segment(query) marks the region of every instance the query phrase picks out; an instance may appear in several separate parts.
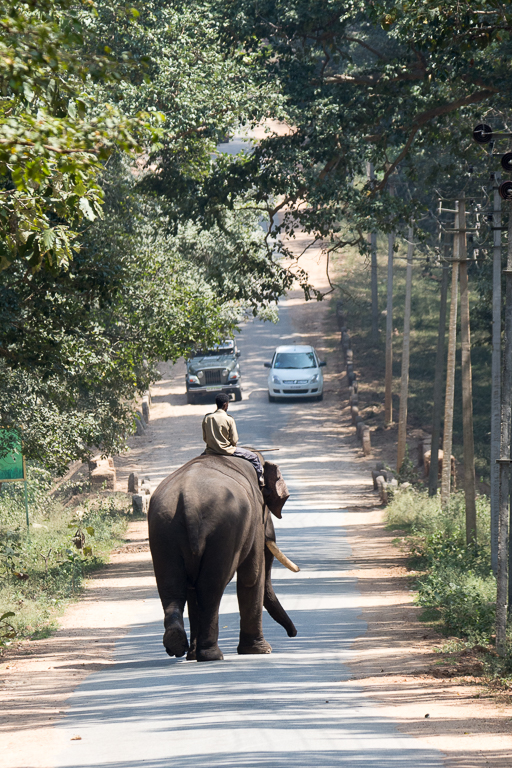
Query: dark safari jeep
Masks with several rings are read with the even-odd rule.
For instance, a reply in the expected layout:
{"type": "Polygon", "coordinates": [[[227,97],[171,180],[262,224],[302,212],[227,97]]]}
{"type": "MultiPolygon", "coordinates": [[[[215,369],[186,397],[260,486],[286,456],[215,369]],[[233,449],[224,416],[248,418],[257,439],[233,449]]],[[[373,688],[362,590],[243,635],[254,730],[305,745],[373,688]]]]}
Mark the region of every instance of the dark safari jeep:
{"type": "Polygon", "coordinates": [[[240,354],[233,339],[228,339],[208,351],[197,351],[187,363],[186,383],[187,393],[187,402],[192,405],[203,395],[213,395],[223,392],[227,394],[233,394],[236,401],[242,401],[241,376],[238,361],[240,354]]]}

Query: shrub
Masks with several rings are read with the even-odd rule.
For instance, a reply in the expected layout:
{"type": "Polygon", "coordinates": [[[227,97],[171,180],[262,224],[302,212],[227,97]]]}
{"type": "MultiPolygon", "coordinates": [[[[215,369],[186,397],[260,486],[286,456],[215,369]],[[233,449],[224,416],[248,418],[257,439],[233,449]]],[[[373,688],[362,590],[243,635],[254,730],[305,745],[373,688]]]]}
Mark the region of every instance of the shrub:
{"type": "Polygon", "coordinates": [[[441,507],[439,497],[429,497],[425,491],[409,488],[398,490],[387,510],[387,523],[393,527],[399,526],[409,533],[411,559],[420,574],[416,580],[417,600],[420,605],[437,610],[446,630],[452,634],[469,637],[476,640],[488,640],[493,628],[495,617],[496,580],[491,570],[490,557],[490,512],[488,499],[480,496],[477,501],[477,543],[467,545],[465,539],[465,512],[464,495],[460,492],[452,495],[449,506],[445,511],[441,507]]]}
{"type": "Polygon", "coordinates": [[[75,500],[75,507],[68,506],[69,499],[58,500],[50,495],[51,479],[47,473],[31,466],[29,474],[30,535],[27,535],[23,484],[4,484],[0,498],[0,615],[6,616],[4,634],[9,634],[0,645],[9,643],[15,631],[16,638],[37,637],[47,633],[54,626],[56,617],[70,600],[80,593],[86,575],[106,562],[110,551],[120,539],[126,527],[128,506],[124,494],[86,496],[75,500]]]}

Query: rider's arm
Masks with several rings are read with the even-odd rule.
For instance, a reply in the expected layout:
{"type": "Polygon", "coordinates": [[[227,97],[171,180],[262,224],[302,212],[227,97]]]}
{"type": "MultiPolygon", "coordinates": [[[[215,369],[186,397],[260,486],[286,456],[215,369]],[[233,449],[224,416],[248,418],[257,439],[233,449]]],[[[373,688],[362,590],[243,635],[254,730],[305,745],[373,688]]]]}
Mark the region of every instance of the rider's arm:
{"type": "Polygon", "coordinates": [[[235,421],[231,416],[230,442],[231,445],[236,446],[238,442],[239,439],[235,421]]]}

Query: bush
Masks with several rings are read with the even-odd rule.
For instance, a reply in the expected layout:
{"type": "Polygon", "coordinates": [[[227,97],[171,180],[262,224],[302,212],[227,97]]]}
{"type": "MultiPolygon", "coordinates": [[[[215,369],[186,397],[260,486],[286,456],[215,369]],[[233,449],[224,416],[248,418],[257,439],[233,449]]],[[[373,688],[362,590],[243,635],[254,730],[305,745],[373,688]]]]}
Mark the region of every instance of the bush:
{"type": "Polygon", "coordinates": [[[119,541],[126,527],[128,506],[124,494],[108,495],[104,493],[74,498],[74,506],[68,506],[73,500],[61,495],[60,500],[50,495],[51,479],[47,472],[32,466],[29,471],[29,490],[30,532],[27,536],[25,517],[24,489],[22,483],[4,484],[0,496],[0,616],[6,616],[4,638],[0,646],[8,644],[13,637],[39,637],[48,633],[55,624],[55,619],[69,601],[80,593],[85,576],[108,560],[109,552],[119,541]]]}
{"type": "Polygon", "coordinates": [[[495,619],[496,580],[492,574],[483,576],[471,571],[466,572],[455,568],[434,566],[428,574],[418,579],[418,603],[424,607],[437,608],[447,631],[458,636],[464,636],[476,641],[488,641],[493,630],[495,619]]]}
{"type": "Polygon", "coordinates": [[[416,581],[417,602],[426,608],[436,609],[446,631],[459,636],[481,641],[488,641],[494,625],[495,615],[496,580],[491,570],[490,557],[490,511],[488,498],[482,497],[477,498],[477,544],[467,545],[465,539],[465,512],[464,495],[460,492],[452,495],[449,506],[445,511],[441,509],[439,497],[429,497],[426,492],[410,488],[406,490],[399,489],[387,510],[387,523],[393,527],[399,526],[410,534],[411,560],[415,568],[421,572],[416,581]]]}

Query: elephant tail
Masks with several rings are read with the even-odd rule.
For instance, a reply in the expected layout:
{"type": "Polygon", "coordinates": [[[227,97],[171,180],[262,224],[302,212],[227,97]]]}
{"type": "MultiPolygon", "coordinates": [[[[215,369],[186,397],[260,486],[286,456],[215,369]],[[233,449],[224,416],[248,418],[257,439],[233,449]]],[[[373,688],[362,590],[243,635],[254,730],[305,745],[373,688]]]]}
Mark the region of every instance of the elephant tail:
{"type": "Polygon", "coordinates": [[[178,507],[182,513],[184,519],[191,553],[195,556],[200,556],[204,547],[204,538],[201,534],[201,527],[200,529],[201,517],[197,503],[190,503],[190,499],[187,504],[186,494],[182,491],[179,498],[178,507]]]}

